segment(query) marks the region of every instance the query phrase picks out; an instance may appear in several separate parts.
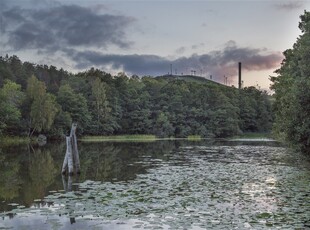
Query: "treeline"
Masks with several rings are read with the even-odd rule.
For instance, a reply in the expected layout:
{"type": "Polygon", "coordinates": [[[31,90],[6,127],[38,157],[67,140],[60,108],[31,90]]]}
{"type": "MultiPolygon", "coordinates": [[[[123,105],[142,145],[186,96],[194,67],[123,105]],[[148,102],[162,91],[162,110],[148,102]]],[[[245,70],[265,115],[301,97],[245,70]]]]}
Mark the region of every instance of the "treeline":
{"type": "Polygon", "coordinates": [[[294,44],[292,49],[288,49],[284,53],[285,58],[282,63],[280,68],[276,72],[278,76],[276,77],[271,77],[273,84],[272,88],[275,92],[275,118],[274,131],[277,136],[289,143],[293,146],[304,152],[310,153],[310,63],[310,12],[305,11],[303,15],[300,16],[299,28],[302,33],[294,44]]]}
{"type": "Polygon", "coordinates": [[[155,78],[146,76],[141,78],[134,76],[128,77],[122,73],[115,76],[93,68],[87,71],[76,74],[69,73],[53,66],[35,65],[28,62],[22,62],[15,56],[0,58],[0,132],[4,135],[26,135],[31,136],[41,133],[51,137],[59,137],[69,132],[72,121],[79,122],[79,134],[96,135],[142,134],[151,134],[161,137],[185,137],[191,135],[199,135],[203,137],[226,137],[245,132],[269,132],[272,124],[272,117],[270,99],[266,92],[262,92],[254,87],[245,88],[241,90],[209,82],[186,81],[173,78],[155,78]]]}

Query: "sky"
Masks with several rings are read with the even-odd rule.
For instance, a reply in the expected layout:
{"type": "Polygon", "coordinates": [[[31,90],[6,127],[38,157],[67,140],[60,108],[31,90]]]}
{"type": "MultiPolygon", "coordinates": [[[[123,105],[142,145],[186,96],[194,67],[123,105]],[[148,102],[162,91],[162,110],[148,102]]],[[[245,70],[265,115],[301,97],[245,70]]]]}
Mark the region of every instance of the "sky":
{"type": "Polygon", "coordinates": [[[300,34],[298,27],[299,17],[306,10],[310,10],[310,1],[284,0],[156,0],[66,0],[59,1],[49,0],[0,0],[0,56],[11,55],[17,55],[21,60],[39,64],[52,65],[74,73],[87,70],[93,67],[114,74],[124,71],[127,75],[152,76],[171,74],[185,75],[194,73],[200,76],[219,82],[237,86],[238,62],[242,62],[242,78],[244,86],[256,86],[266,90],[270,87],[269,75],[275,76],[274,71],[279,68],[283,59],[282,53],[287,49],[291,48],[300,34]]]}

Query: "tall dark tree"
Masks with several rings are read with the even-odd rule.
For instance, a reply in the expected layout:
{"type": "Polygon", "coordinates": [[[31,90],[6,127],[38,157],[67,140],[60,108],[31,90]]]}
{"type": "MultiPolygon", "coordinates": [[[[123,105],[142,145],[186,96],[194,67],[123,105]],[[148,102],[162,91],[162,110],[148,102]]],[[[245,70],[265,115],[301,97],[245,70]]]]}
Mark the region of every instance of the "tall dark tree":
{"type": "Polygon", "coordinates": [[[274,131],[277,135],[303,151],[310,152],[310,64],[310,12],[305,11],[303,15],[300,16],[299,28],[302,33],[294,44],[292,49],[288,49],[283,53],[285,57],[281,65],[281,68],[276,71],[278,77],[270,77],[273,82],[272,88],[275,92],[275,117],[274,131]]]}
{"type": "Polygon", "coordinates": [[[80,129],[78,130],[83,131],[88,127],[91,117],[91,116],[88,109],[87,102],[85,98],[82,94],[74,92],[72,88],[67,84],[60,86],[57,96],[57,102],[61,105],[62,111],[67,112],[70,116],[73,122],[78,122],[80,129]]]}

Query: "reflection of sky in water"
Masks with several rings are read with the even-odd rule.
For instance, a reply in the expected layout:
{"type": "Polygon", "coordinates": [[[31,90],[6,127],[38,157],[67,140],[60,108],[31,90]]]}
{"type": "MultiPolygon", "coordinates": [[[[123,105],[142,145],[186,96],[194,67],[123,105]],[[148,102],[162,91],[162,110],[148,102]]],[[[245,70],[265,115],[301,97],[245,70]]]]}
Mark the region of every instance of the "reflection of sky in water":
{"type": "Polygon", "coordinates": [[[277,210],[277,201],[273,195],[272,194],[276,188],[275,185],[276,181],[277,181],[275,177],[272,177],[272,175],[266,175],[266,179],[261,181],[250,182],[246,182],[243,184],[241,192],[246,196],[250,197],[252,201],[253,205],[261,209],[263,209],[267,212],[272,212],[277,210]]]}
{"type": "MultiPolygon", "coordinates": [[[[196,144],[182,146],[155,156],[147,153],[128,163],[154,167],[146,169],[146,173],[137,173],[133,180],[105,182],[86,180],[81,183],[73,183],[75,187],[74,192],[52,191],[42,200],[46,203],[39,202],[31,207],[17,209],[13,220],[5,215],[0,223],[0,227],[19,229],[30,226],[34,229],[118,229],[151,228],[160,227],[164,229],[173,228],[201,229],[220,228],[251,228],[255,229],[267,227],[299,228],[307,226],[310,214],[310,210],[305,193],[309,191],[309,164],[305,162],[294,162],[283,147],[238,145],[225,146],[208,146],[196,144]],[[54,205],[45,205],[49,203],[54,205]]],[[[63,181],[66,188],[70,187],[70,181],[63,181]]]]}
{"type": "Polygon", "coordinates": [[[29,214],[19,214],[14,217],[14,221],[10,220],[9,217],[6,217],[0,221],[0,229],[29,229],[29,225],[31,229],[40,230],[53,229],[64,230],[77,229],[90,230],[92,229],[111,230],[115,229],[122,230],[134,229],[145,224],[143,221],[135,219],[124,221],[107,221],[97,220],[93,217],[89,217],[89,221],[84,221],[88,219],[87,215],[83,218],[75,218],[73,224],[69,217],[50,214],[49,216],[41,216],[38,212],[37,214],[33,213],[29,214]]]}

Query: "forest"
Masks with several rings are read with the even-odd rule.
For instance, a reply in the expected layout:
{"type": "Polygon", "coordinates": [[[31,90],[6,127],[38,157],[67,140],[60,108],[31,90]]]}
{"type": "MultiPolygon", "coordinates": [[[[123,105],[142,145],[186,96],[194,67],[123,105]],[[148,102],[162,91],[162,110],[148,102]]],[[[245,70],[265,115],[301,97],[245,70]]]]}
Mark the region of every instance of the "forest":
{"type": "Polygon", "coordinates": [[[86,71],[73,74],[54,66],[38,65],[27,62],[23,62],[16,56],[10,56],[0,57],[0,134],[6,136],[27,136],[32,137],[43,134],[50,138],[60,138],[68,132],[73,121],[79,124],[78,135],[110,135],[133,134],[151,134],[160,137],[187,137],[191,135],[198,135],[202,137],[229,137],[243,133],[252,132],[271,132],[273,119],[270,95],[253,87],[248,87],[240,89],[223,85],[203,79],[179,79],[175,77],[127,76],[122,72],[114,76],[101,70],[92,68],[86,71]]]}

